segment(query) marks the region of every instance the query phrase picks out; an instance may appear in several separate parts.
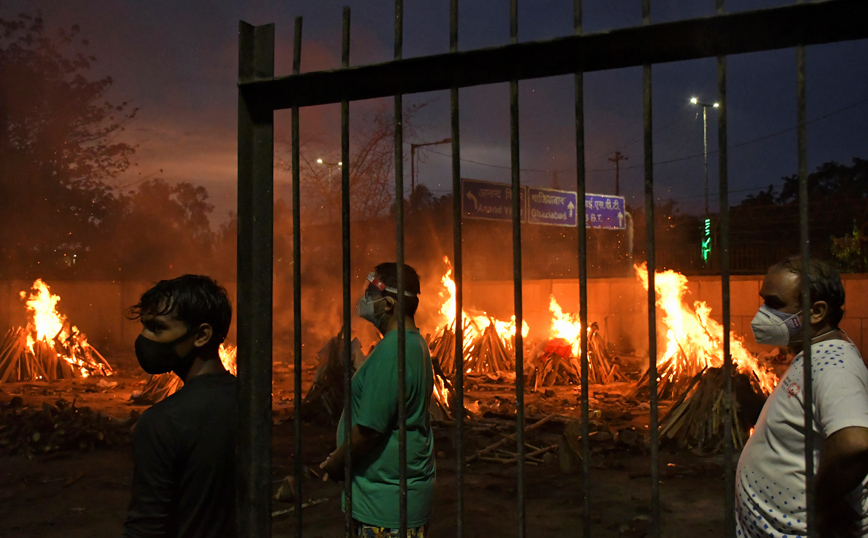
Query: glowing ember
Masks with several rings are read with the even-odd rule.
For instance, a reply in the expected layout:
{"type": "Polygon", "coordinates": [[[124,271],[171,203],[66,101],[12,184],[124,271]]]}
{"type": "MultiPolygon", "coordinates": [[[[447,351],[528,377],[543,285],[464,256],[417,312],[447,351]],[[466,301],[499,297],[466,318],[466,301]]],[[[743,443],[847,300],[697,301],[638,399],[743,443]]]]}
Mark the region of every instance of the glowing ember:
{"type": "Polygon", "coordinates": [[[225,369],[233,375],[237,375],[237,362],[236,364],[237,347],[231,344],[225,343],[220,343],[219,352],[220,359],[225,369]]]}
{"type": "MultiPolygon", "coordinates": [[[[687,278],[682,274],[669,270],[655,273],[656,304],[663,312],[663,322],[667,328],[665,348],[658,356],[657,362],[660,381],[674,383],[679,379],[686,380],[708,367],[718,368],[723,366],[723,326],[710,317],[711,309],[704,301],[695,301],[692,309],[686,304],[684,296],[687,291],[687,278]]],[[[778,381],[772,371],[760,365],[744,346],[742,338],[730,331],[730,352],[737,371],[749,375],[754,375],[764,393],[769,394],[778,381]]],[[[644,288],[648,289],[647,266],[633,266],[644,288]]]]}

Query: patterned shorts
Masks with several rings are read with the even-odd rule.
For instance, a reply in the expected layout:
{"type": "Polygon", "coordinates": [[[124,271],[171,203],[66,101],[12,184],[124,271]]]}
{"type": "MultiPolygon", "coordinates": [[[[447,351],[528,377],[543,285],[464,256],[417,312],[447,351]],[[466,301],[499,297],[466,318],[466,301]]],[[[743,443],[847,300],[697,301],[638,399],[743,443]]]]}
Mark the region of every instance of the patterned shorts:
{"type": "MultiPolygon", "coordinates": [[[[357,522],[356,529],[356,536],[363,538],[399,538],[400,534],[400,530],[396,528],[385,528],[357,522]]],[[[414,528],[408,528],[406,538],[425,538],[427,535],[426,529],[427,525],[414,528]]]]}

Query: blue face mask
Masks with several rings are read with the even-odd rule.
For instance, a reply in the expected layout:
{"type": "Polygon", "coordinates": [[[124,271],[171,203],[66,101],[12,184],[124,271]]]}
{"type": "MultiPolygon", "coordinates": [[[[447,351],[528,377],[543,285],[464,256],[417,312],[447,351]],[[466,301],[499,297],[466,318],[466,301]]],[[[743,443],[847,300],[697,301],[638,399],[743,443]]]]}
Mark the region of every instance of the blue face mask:
{"type": "Polygon", "coordinates": [[[751,327],[757,343],[778,346],[787,346],[790,342],[793,336],[802,329],[800,317],[801,311],[795,314],[785,313],[762,304],[751,323],[751,327]]]}

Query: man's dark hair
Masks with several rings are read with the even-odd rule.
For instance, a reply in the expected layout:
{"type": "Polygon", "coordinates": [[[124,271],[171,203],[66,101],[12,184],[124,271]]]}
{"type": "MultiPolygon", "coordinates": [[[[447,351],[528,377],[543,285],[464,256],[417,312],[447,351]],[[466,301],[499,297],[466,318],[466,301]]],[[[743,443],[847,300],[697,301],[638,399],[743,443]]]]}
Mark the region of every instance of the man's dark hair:
{"type": "MultiPolygon", "coordinates": [[[[414,268],[404,263],[404,279],[405,291],[415,294],[417,296],[411,297],[404,294],[405,302],[405,310],[407,315],[413,317],[419,305],[420,282],[418,274],[414,268]]],[[[398,269],[397,263],[393,262],[386,262],[376,266],[375,271],[381,281],[387,286],[394,288],[398,287],[397,269],[398,269]]],[[[397,294],[383,290],[382,295],[397,299],[397,294]]]]}
{"type": "MultiPolygon", "coordinates": [[[[843,317],[843,307],[845,300],[845,291],[838,271],[828,263],[815,258],[810,258],[808,263],[807,274],[810,290],[811,302],[824,301],[828,304],[829,310],[827,318],[832,326],[837,329],[840,321],[843,317]]],[[[772,266],[771,270],[785,269],[802,277],[802,256],[791,256],[772,266]]]]}
{"type": "Polygon", "coordinates": [[[226,290],[209,276],[188,274],[169,280],[162,280],[144,293],[138,303],[129,308],[128,318],[134,320],[140,319],[144,315],[151,315],[155,316],[171,314],[189,327],[196,327],[205,322],[213,328],[213,336],[209,345],[215,348],[223,342],[228,332],[232,316],[232,308],[226,290]]]}

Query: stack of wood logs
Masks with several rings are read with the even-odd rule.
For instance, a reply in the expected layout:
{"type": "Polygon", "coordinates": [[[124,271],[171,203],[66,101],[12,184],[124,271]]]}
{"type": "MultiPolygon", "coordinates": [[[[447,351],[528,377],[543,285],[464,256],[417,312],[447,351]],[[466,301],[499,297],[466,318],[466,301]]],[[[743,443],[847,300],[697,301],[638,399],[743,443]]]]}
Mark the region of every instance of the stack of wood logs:
{"type": "MultiPolygon", "coordinates": [[[[727,417],[725,389],[725,376],[722,368],[708,368],[691,378],[686,390],[662,419],[660,429],[661,439],[672,439],[682,448],[689,447],[700,451],[716,453],[722,450],[725,440],[724,434],[727,417]]],[[[732,376],[733,407],[730,414],[732,439],[735,449],[742,448],[761,410],[765,397],[756,380],[745,374],[737,373],[732,376]]]]}
{"type": "MultiPolygon", "coordinates": [[[[531,353],[532,363],[535,369],[532,378],[532,382],[534,390],[544,387],[560,384],[581,383],[581,359],[572,354],[572,343],[562,338],[553,338],[541,344],[531,353]]],[[[623,375],[619,371],[618,364],[614,364],[601,338],[592,330],[589,334],[588,351],[588,378],[590,383],[601,384],[606,384],[623,379],[623,375]]]]}
{"type": "MultiPolygon", "coordinates": [[[[431,356],[438,359],[442,372],[447,375],[453,375],[456,370],[457,362],[455,357],[456,337],[455,326],[457,321],[453,320],[450,324],[444,325],[439,332],[430,343],[431,356]]],[[[463,346],[465,362],[467,358],[474,347],[474,332],[471,325],[471,321],[465,317],[463,320],[464,333],[463,340],[463,346]]]]}
{"type": "MultiPolygon", "coordinates": [[[[679,345],[679,352],[657,364],[657,394],[660,399],[670,400],[682,395],[692,383],[692,379],[703,371],[705,367],[702,361],[689,358],[684,350],[679,345]]],[[[633,392],[633,396],[648,396],[650,383],[649,368],[643,374],[637,382],[633,392]]]]}
{"type": "Polygon", "coordinates": [[[429,406],[429,411],[433,420],[442,421],[451,420],[453,417],[452,410],[455,405],[455,398],[457,395],[454,387],[450,380],[443,372],[436,357],[432,357],[433,372],[434,380],[434,388],[429,406]]]}
{"type": "Polygon", "coordinates": [[[494,321],[490,319],[490,324],[483,330],[482,334],[474,344],[465,363],[465,372],[480,374],[504,372],[513,370],[515,361],[514,354],[508,350],[503,340],[497,332],[494,321]]]}
{"type": "MultiPolygon", "coordinates": [[[[304,398],[302,405],[302,415],[305,420],[326,420],[333,424],[337,423],[343,411],[344,401],[344,343],[341,332],[330,339],[317,355],[318,365],[313,384],[304,398]]],[[[350,343],[350,353],[352,361],[351,374],[364,362],[365,356],[361,349],[361,345],[358,339],[354,338],[350,343]]]]}
{"type": "MultiPolygon", "coordinates": [[[[514,356],[514,351],[500,336],[497,332],[494,320],[489,317],[489,324],[482,330],[471,320],[464,318],[463,323],[464,328],[463,347],[464,369],[466,373],[480,374],[504,372],[513,370],[515,361],[514,356]]],[[[447,375],[452,375],[456,372],[457,363],[455,359],[455,320],[451,324],[445,325],[430,343],[431,354],[439,360],[443,372],[447,375]]]]}
{"type": "Polygon", "coordinates": [[[51,340],[35,340],[31,349],[27,344],[27,338],[31,331],[22,327],[10,328],[0,346],[0,382],[34,380],[51,380],[92,375],[111,375],[112,368],[103,356],[94,348],[87,343],[85,338],[75,329],[67,326],[51,340]]]}
{"type": "MultiPolygon", "coordinates": [[[[503,464],[510,464],[517,463],[518,459],[518,453],[507,449],[504,447],[511,445],[515,446],[517,433],[507,435],[503,435],[503,438],[479,450],[467,458],[466,463],[471,463],[475,461],[484,461],[495,462],[503,464]]],[[[546,452],[553,452],[557,450],[558,444],[542,447],[538,447],[525,442],[525,463],[532,465],[537,465],[544,462],[541,458],[546,452]]],[[[524,428],[525,433],[529,432],[538,428],[553,419],[556,415],[549,415],[524,428]]]]}

